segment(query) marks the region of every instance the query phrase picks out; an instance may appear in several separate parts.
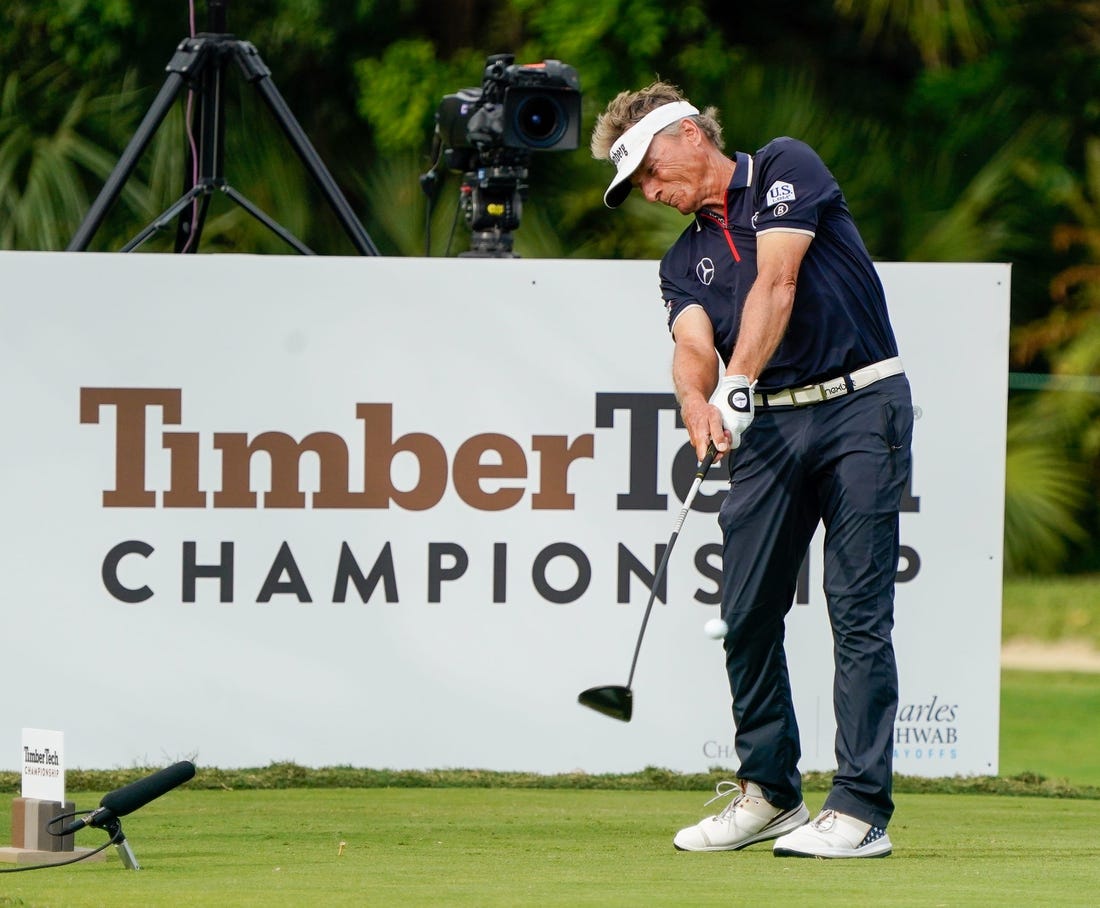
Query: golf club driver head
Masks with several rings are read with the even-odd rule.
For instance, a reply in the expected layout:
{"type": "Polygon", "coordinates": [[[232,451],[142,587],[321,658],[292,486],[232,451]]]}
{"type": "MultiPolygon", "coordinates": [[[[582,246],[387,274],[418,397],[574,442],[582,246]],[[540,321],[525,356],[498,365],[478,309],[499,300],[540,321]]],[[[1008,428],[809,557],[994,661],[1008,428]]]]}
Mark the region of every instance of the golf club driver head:
{"type": "Polygon", "coordinates": [[[591,688],[584,690],[578,697],[578,703],[608,716],[628,723],[632,717],[633,701],[632,691],[629,687],[612,685],[591,688]]]}

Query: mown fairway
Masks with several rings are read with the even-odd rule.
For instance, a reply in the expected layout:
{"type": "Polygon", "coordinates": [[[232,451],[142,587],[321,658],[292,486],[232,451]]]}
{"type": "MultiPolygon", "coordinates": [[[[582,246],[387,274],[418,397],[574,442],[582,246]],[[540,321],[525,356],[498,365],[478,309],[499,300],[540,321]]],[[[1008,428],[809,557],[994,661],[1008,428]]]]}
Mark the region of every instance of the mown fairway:
{"type": "MultiPolygon", "coordinates": [[[[808,903],[900,905],[1095,905],[1100,876],[1100,801],[975,795],[902,795],[892,832],[896,853],[883,860],[836,862],[774,858],[764,844],[737,853],[689,854],[674,852],[670,838],[677,827],[698,820],[707,793],[445,789],[310,790],[225,792],[180,789],[127,819],[127,834],[144,869],[126,872],[113,853],[106,863],[0,876],[0,905],[104,906],[197,905],[700,905],[718,900],[743,905],[808,903]]],[[[103,833],[81,832],[85,845],[103,841],[103,833]]],[[[822,795],[808,799],[815,810],[822,795]]]]}
{"type": "MultiPolygon", "coordinates": [[[[553,789],[532,787],[540,779],[506,779],[486,773],[371,774],[349,768],[314,771],[279,763],[265,769],[220,772],[200,766],[199,777],[124,819],[125,830],[143,870],[126,872],[111,846],[107,862],[0,875],[0,906],[94,906],[505,905],[697,905],[723,901],[747,906],[815,903],[895,905],[1096,905],[1100,881],[1100,675],[1005,671],[1002,684],[1001,775],[999,790],[1074,794],[1070,798],[976,794],[972,780],[902,780],[896,817],[890,828],[896,852],[884,860],[835,862],[774,859],[765,844],[726,854],[682,854],[672,850],[672,833],[704,816],[709,790],[575,790],[555,776],[553,789]],[[465,787],[330,787],[334,785],[457,785],[465,787]],[[1066,782],[1053,787],[1029,774],[1066,782]]],[[[79,807],[93,808],[105,790],[133,780],[131,773],[85,773],[101,790],[71,794],[79,807]]],[[[599,779],[601,785],[673,787],[673,776],[655,771],[636,779],[599,779]]],[[[822,780],[816,777],[806,801],[814,812],[823,800],[822,780]]],[[[103,843],[107,834],[85,829],[76,840],[85,847],[103,843]]],[[[5,800],[17,792],[17,776],[5,773],[5,800]]]]}

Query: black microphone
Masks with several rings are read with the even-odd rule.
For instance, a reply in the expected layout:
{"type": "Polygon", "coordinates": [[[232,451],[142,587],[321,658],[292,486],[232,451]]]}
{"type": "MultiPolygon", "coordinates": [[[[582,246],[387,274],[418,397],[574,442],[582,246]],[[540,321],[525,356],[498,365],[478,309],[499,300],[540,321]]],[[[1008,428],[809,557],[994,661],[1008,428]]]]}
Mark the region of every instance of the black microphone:
{"type": "Polygon", "coordinates": [[[102,828],[119,818],[127,815],[194,777],[197,769],[191,761],[181,761],[109,793],[101,799],[100,807],[83,818],[70,822],[61,831],[62,836],[71,834],[87,826],[102,828]]]}
{"type": "Polygon", "coordinates": [[[73,820],[66,824],[57,835],[62,837],[70,835],[87,826],[91,826],[97,828],[101,828],[104,824],[109,822],[112,817],[111,813],[105,808],[101,807],[80,819],[73,820]]]}

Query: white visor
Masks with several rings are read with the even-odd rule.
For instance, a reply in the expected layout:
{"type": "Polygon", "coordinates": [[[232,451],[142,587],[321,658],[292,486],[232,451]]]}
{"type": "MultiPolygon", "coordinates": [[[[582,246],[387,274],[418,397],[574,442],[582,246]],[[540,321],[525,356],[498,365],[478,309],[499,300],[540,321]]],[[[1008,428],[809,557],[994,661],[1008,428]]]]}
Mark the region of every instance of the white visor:
{"type": "Polygon", "coordinates": [[[611,148],[609,158],[618,168],[604,195],[605,206],[615,208],[622,204],[632,188],[630,177],[641,163],[654,136],[661,130],[682,119],[699,114],[699,110],[687,101],[676,101],[661,106],[649,112],[637,123],[627,129],[611,148]]]}

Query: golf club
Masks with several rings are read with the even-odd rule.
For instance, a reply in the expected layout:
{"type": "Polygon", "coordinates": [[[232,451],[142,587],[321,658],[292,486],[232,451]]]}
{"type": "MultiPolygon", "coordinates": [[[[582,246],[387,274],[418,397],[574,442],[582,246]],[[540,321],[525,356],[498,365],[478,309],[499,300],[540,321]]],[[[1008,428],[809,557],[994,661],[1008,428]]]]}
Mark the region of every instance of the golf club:
{"type": "Polygon", "coordinates": [[[628,723],[632,716],[633,696],[631,687],[643,638],[660,582],[664,574],[669,558],[687,514],[702,482],[717,455],[717,450],[712,440],[709,445],[704,458],[698,465],[694,480],[685,498],[667,546],[655,572],[650,593],[635,646],[626,686],[609,685],[585,689],[578,697],[579,703],[605,715],[628,723]]]}

